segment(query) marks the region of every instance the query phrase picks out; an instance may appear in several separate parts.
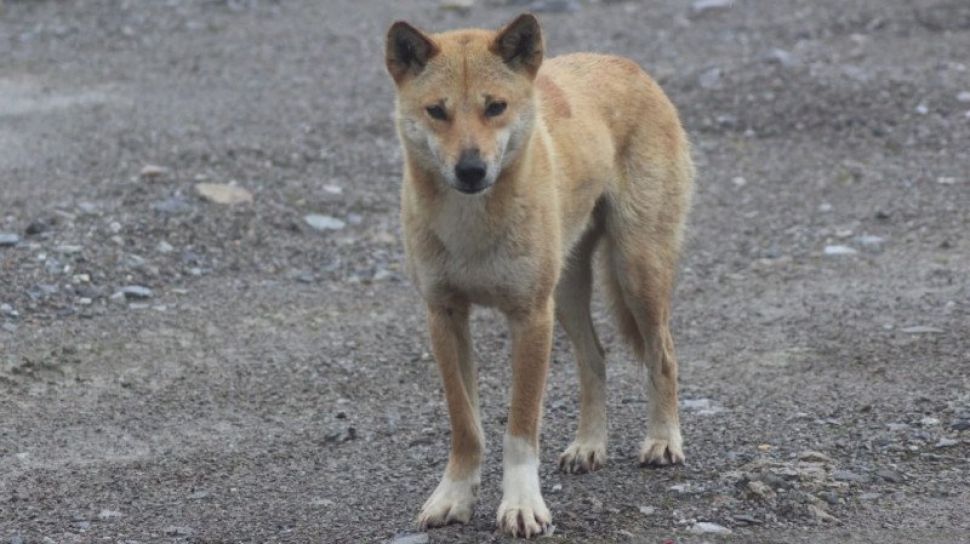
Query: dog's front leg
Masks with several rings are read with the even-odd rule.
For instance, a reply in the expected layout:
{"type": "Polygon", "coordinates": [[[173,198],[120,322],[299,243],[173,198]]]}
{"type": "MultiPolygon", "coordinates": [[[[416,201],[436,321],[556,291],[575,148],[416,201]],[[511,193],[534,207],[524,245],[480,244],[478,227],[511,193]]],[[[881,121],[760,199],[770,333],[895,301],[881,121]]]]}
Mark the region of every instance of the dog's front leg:
{"type": "Polygon", "coordinates": [[[553,303],[550,298],[539,308],[522,315],[509,315],[512,337],[512,367],[513,383],[507,430],[504,439],[503,464],[503,498],[498,511],[498,523],[500,530],[508,535],[530,537],[544,533],[551,523],[551,515],[542,498],[538,474],[539,454],[539,431],[544,391],[551,348],[553,325],[553,303]]]}
{"type": "Polygon", "coordinates": [[[443,382],[451,424],[451,449],[446,469],[438,486],[424,505],[417,521],[422,528],[442,526],[452,523],[467,523],[470,519],[480,484],[480,465],[483,457],[484,441],[479,414],[476,368],[473,356],[469,327],[469,306],[464,301],[439,305],[428,305],[428,317],[432,348],[443,382]]]}

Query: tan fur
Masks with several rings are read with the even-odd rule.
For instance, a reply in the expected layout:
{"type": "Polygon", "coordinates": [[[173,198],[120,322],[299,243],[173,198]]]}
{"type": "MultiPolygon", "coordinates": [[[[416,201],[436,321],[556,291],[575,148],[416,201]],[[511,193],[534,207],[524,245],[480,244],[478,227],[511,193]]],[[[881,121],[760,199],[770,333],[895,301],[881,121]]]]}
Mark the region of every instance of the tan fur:
{"type": "Polygon", "coordinates": [[[601,247],[602,273],[621,331],[649,372],[649,426],[639,457],[645,465],[683,462],[677,407],[677,367],[669,324],[671,298],[684,223],[691,196],[693,172],[688,143],[675,109],[656,83],[631,60],[603,55],[573,54],[542,61],[543,46],[536,19],[526,14],[499,31],[464,30],[426,36],[406,23],[395,23],[388,35],[387,64],[397,86],[396,119],[405,157],[402,214],[408,271],[428,306],[432,345],[441,372],[452,423],[452,450],[445,476],[418,519],[426,527],[468,520],[484,448],[468,325],[470,305],[494,306],[507,316],[512,335],[512,387],[506,443],[505,488],[498,518],[501,530],[510,535],[532,536],[545,530],[551,521],[533,476],[537,462],[539,426],[555,314],[573,342],[581,381],[581,414],[575,442],[560,457],[560,467],[567,472],[593,471],[606,461],[606,410],[604,353],[589,318],[594,249],[601,247]],[[454,170],[461,155],[474,149],[487,166],[487,189],[476,194],[459,192],[454,170]],[[503,113],[491,117],[484,112],[496,100],[507,104],[503,113]],[[426,109],[437,104],[447,113],[447,120],[434,119],[426,109]],[[516,483],[524,473],[529,485],[516,483]]]}

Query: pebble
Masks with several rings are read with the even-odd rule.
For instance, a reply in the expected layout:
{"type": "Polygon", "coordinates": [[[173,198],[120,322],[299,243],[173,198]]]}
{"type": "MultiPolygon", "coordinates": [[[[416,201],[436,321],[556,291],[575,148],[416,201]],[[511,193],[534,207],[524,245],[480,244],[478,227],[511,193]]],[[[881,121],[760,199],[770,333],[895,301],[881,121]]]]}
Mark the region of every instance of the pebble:
{"type": "Polygon", "coordinates": [[[341,230],[345,228],[346,224],[344,221],[331,216],[316,214],[309,214],[304,217],[304,221],[310,226],[316,230],[341,230]]]}
{"type": "Polygon", "coordinates": [[[916,106],[915,111],[917,114],[922,115],[926,115],[929,111],[928,107],[925,103],[921,103],[916,106]]]}
{"type": "Polygon", "coordinates": [[[970,91],[963,91],[959,93],[958,93],[957,97],[956,97],[959,102],[968,103],[970,103],[970,91]]]}
{"type": "Polygon", "coordinates": [[[216,204],[229,205],[235,205],[253,202],[253,196],[248,190],[234,185],[204,182],[195,185],[195,192],[205,199],[216,204]]]}
{"type": "Polygon", "coordinates": [[[900,329],[902,333],[913,334],[936,334],[943,333],[943,330],[935,327],[927,326],[913,326],[900,329]]]}
{"type": "Polygon", "coordinates": [[[698,77],[698,83],[702,88],[709,89],[717,87],[721,81],[722,71],[719,67],[712,67],[702,72],[698,77]]]}
{"type": "Polygon", "coordinates": [[[925,427],[935,426],[940,425],[940,420],[937,418],[929,416],[921,418],[920,424],[925,427]]]}
{"type": "Polygon", "coordinates": [[[850,482],[862,482],[866,480],[865,477],[850,471],[846,470],[836,470],[832,472],[832,478],[837,481],[850,482]]]}
{"type": "Polygon", "coordinates": [[[951,426],[952,429],[960,431],[965,431],[970,430],[970,420],[957,420],[952,423],[951,426]]]}
{"type": "Polygon", "coordinates": [[[156,247],[156,251],[163,254],[167,253],[171,253],[175,249],[172,245],[167,242],[163,240],[164,241],[160,241],[156,247]]]}
{"type": "Polygon", "coordinates": [[[956,178],[954,177],[949,177],[946,176],[942,177],[938,177],[937,179],[937,183],[943,185],[952,185],[956,184],[956,178]]]}
{"type": "Polygon", "coordinates": [[[732,178],[732,182],[735,186],[739,187],[743,187],[747,184],[747,180],[743,177],[739,176],[732,178]]]}
{"type": "Polygon", "coordinates": [[[822,202],[818,207],[818,211],[822,213],[826,213],[831,212],[833,208],[832,204],[831,204],[827,202],[822,202]]]}
{"type": "Polygon", "coordinates": [[[827,512],[821,507],[813,504],[809,504],[807,508],[809,513],[816,519],[820,521],[827,522],[838,522],[838,519],[833,516],[827,512]]]}
{"type": "Polygon", "coordinates": [[[179,214],[188,212],[192,209],[191,205],[181,197],[174,196],[165,200],[156,202],[151,205],[152,210],[158,212],[168,214],[179,214]]]}
{"type": "Polygon", "coordinates": [[[834,460],[826,455],[820,452],[814,451],[804,451],[798,455],[799,460],[807,462],[824,463],[834,463],[834,460]]]}
{"type": "Polygon", "coordinates": [[[19,315],[10,304],[4,303],[0,305],[0,314],[2,314],[11,317],[16,317],[19,315]]]}
{"type": "Polygon", "coordinates": [[[388,544],[425,544],[429,542],[429,536],[425,533],[414,533],[412,534],[408,534],[397,536],[388,541],[388,544]]]}
{"type": "Polygon", "coordinates": [[[26,235],[31,236],[37,235],[43,233],[49,229],[49,224],[44,221],[37,220],[29,223],[25,230],[26,235]]]}
{"type": "Polygon", "coordinates": [[[552,486],[551,491],[552,493],[556,493],[561,492],[563,488],[562,484],[556,484],[552,486]]]}
{"type": "Polygon", "coordinates": [[[701,15],[706,13],[730,8],[734,2],[733,0],[695,0],[691,5],[691,14],[695,16],[701,15]]]}
{"type": "Polygon", "coordinates": [[[936,448],[945,448],[954,446],[960,443],[959,441],[951,438],[943,437],[935,445],[936,448]]]}
{"type": "Polygon", "coordinates": [[[698,522],[690,527],[689,531],[694,534],[732,534],[731,529],[715,523],[709,522],[698,522]]]}
{"type": "Polygon", "coordinates": [[[169,169],[156,165],[148,164],[142,168],[139,174],[141,178],[149,179],[153,179],[158,178],[167,174],[169,169]]]}
{"type": "Polygon", "coordinates": [[[581,7],[580,3],[576,0],[535,0],[526,8],[530,11],[538,13],[571,13],[579,11],[581,7]]]}
{"type": "Polygon", "coordinates": [[[19,534],[14,534],[10,539],[10,544],[24,544],[25,541],[24,541],[23,537],[19,534]]]}
{"type": "Polygon", "coordinates": [[[118,518],[122,517],[123,515],[121,512],[108,509],[102,509],[98,515],[98,519],[102,520],[106,520],[118,518]]]}
{"type": "Polygon", "coordinates": [[[164,528],[163,532],[168,536],[190,536],[193,532],[191,528],[180,526],[173,526],[175,525],[164,528]]]}
{"type": "Polygon", "coordinates": [[[893,470],[887,469],[883,469],[876,472],[877,476],[887,482],[894,483],[901,483],[904,479],[903,475],[893,470]]]}
{"type": "Polygon", "coordinates": [[[885,240],[883,237],[872,235],[862,235],[855,238],[855,241],[861,245],[870,247],[877,246],[883,244],[885,240]]]}
{"type": "Polygon", "coordinates": [[[16,234],[10,233],[0,233],[0,247],[12,247],[18,245],[20,241],[20,236],[16,234]]]}
{"type": "Polygon", "coordinates": [[[126,286],[115,293],[111,298],[115,300],[123,299],[128,300],[143,300],[151,298],[153,294],[152,290],[143,286],[126,286]]]}
{"type": "Polygon", "coordinates": [[[656,511],[654,507],[648,506],[640,506],[638,511],[642,514],[647,515],[653,515],[656,511]]]}
{"type": "Polygon", "coordinates": [[[797,56],[788,51],[777,48],[771,50],[765,57],[766,62],[777,63],[784,67],[789,68],[798,66],[800,62],[797,56]]]}
{"type": "Polygon", "coordinates": [[[847,246],[841,245],[829,245],[824,247],[823,253],[828,256],[838,256],[853,255],[857,253],[857,250],[847,246]]]}
{"type": "Polygon", "coordinates": [[[65,255],[69,255],[81,253],[83,250],[83,246],[63,244],[55,247],[54,250],[56,252],[65,255]]]}
{"type": "Polygon", "coordinates": [[[838,494],[832,491],[826,491],[819,493],[818,497],[823,500],[827,503],[831,505],[839,505],[839,499],[838,494]]]}

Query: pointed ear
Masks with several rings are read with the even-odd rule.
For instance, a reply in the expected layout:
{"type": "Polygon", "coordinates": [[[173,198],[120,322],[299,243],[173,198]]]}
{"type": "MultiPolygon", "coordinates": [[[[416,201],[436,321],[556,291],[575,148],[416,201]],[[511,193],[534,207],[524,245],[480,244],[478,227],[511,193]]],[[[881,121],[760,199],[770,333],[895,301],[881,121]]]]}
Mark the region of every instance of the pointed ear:
{"type": "Polygon", "coordinates": [[[535,76],[542,62],[544,46],[539,22],[534,15],[525,12],[499,31],[492,45],[492,50],[502,58],[513,69],[525,72],[531,77],[535,76]]]}
{"type": "Polygon", "coordinates": [[[388,31],[386,43],[386,63],[388,71],[397,84],[401,84],[404,80],[420,73],[430,59],[439,52],[438,46],[426,35],[411,25],[401,20],[393,24],[388,31]]]}

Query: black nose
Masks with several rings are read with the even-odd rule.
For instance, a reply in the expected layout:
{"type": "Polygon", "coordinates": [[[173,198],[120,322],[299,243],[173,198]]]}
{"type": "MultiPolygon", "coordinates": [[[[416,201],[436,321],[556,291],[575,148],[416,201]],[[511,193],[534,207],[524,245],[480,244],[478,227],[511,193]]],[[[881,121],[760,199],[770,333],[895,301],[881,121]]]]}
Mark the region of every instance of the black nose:
{"type": "Polygon", "coordinates": [[[461,185],[458,189],[468,192],[477,192],[483,188],[481,185],[487,173],[487,165],[481,158],[477,150],[463,151],[455,168],[455,174],[461,185]]]}

